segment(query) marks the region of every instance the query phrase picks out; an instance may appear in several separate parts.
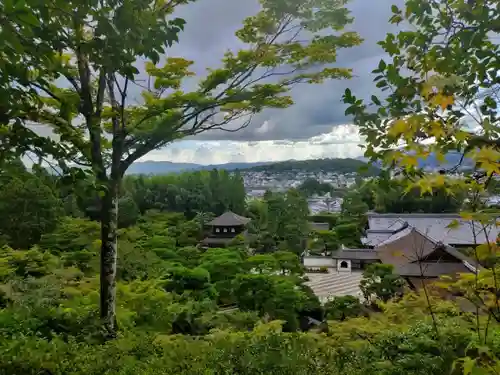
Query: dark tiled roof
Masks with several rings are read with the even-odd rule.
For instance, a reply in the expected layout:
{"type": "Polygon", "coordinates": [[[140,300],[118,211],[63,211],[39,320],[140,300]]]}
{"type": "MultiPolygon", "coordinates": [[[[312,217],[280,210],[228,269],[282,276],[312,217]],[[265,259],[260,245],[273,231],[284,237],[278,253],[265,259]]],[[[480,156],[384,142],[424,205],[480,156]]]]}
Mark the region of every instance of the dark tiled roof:
{"type": "Polygon", "coordinates": [[[471,245],[489,242],[495,242],[500,233],[500,228],[492,224],[484,225],[476,221],[468,220],[461,218],[459,214],[451,213],[405,213],[401,214],[391,213],[382,214],[372,213],[367,214],[370,229],[367,232],[367,238],[364,242],[374,246],[385,240],[382,232],[377,232],[392,229],[396,225],[400,225],[404,222],[424,233],[435,242],[442,242],[448,245],[471,245]],[[458,225],[449,226],[456,221],[458,225]]]}
{"type": "Polygon", "coordinates": [[[227,211],[227,212],[209,222],[208,225],[217,226],[233,226],[246,225],[251,219],[238,215],[230,211],[227,211]]]}
{"type": "Polygon", "coordinates": [[[367,212],[366,216],[370,217],[393,218],[401,218],[401,219],[413,217],[420,218],[436,218],[440,217],[445,218],[461,218],[460,214],[454,213],[385,213],[367,212]]]}
{"type": "Polygon", "coordinates": [[[333,253],[332,256],[333,259],[346,259],[367,260],[379,260],[379,257],[376,251],[369,249],[342,249],[333,253]]]}
{"type": "Polygon", "coordinates": [[[395,264],[405,264],[425,257],[431,253],[436,249],[436,243],[426,236],[414,228],[408,228],[392,236],[376,248],[379,256],[383,263],[395,264]]]}
{"type": "Polygon", "coordinates": [[[402,265],[397,265],[394,270],[398,275],[405,277],[431,277],[433,278],[445,275],[451,275],[459,273],[468,273],[472,272],[461,262],[451,263],[438,263],[410,263],[402,265]]]}
{"type": "MultiPolygon", "coordinates": [[[[473,259],[460,252],[460,251],[451,246],[444,245],[440,243],[439,242],[436,246],[435,250],[442,250],[458,260],[469,262],[471,265],[475,263],[476,263],[473,259]]],[[[422,260],[424,260],[429,257],[432,253],[428,253],[422,260]]]]}
{"type": "Polygon", "coordinates": [[[330,230],[329,223],[310,222],[309,222],[310,229],[313,230],[323,231],[324,230],[330,230]]]}
{"type": "Polygon", "coordinates": [[[438,277],[444,275],[452,275],[457,273],[472,272],[476,272],[463,263],[467,263],[474,268],[476,263],[471,259],[454,248],[450,246],[446,246],[441,243],[437,243],[415,228],[410,227],[393,236],[376,249],[383,263],[392,264],[395,268],[395,272],[402,276],[411,277],[438,277]],[[457,261],[428,261],[436,251],[444,251],[453,258],[457,261]]]}
{"type": "Polygon", "coordinates": [[[401,226],[394,228],[393,227],[385,229],[368,229],[367,228],[366,233],[387,233],[394,234],[399,232],[409,227],[409,226],[408,222],[403,222],[402,221],[401,226]]]}

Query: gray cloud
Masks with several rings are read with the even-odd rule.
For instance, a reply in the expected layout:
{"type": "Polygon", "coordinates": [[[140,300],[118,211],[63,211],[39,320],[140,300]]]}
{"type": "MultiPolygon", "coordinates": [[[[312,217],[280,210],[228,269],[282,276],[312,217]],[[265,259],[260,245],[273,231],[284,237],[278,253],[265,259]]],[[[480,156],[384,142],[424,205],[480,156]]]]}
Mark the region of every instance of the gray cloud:
{"type": "Polygon", "coordinates": [[[279,161],[292,159],[301,160],[319,158],[357,157],[362,155],[363,151],[359,146],[363,141],[354,125],[340,125],[332,128],[331,132],[300,141],[281,140],[267,141],[201,141],[185,140],[177,142],[160,150],[156,150],[143,157],[142,160],[166,160],[180,162],[192,162],[202,164],[219,164],[229,162],[279,161]]]}
{"type": "MultiPolygon", "coordinates": [[[[321,85],[302,85],[292,92],[295,102],[293,106],[284,110],[267,110],[255,117],[251,126],[241,131],[233,133],[212,131],[203,133],[193,139],[198,143],[194,148],[183,142],[152,152],[148,158],[163,160],[190,161],[212,163],[240,160],[254,161],[261,160],[285,160],[291,158],[336,157],[359,156],[361,150],[355,146],[361,142],[351,132],[352,127],[343,127],[338,125],[350,123],[350,119],[344,116],[345,107],[341,101],[341,97],[346,87],[350,87],[357,96],[368,97],[377,91],[372,83],[371,72],[383,56],[382,49],[375,43],[384,38],[386,33],[398,30],[388,23],[392,3],[402,4],[403,0],[353,0],[349,6],[356,21],[348,29],[357,31],[365,41],[361,46],[339,51],[337,66],[353,68],[355,77],[351,80],[327,82],[321,85]],[[235,142],[201,142],[208,140],[217,141],[226,140],[235,142]]],[[[257,12],[259,7],[258,0],[201,0],[180,8],[176,15],[187,20],[185,30],[180,36],[180,42],[172,47],[166,56],[180,56],[195,61],[193,70],[200,75],[209,67],[217,67],[225,51],[242,47],[233,33],[241,27],[244,18],[257,12]]],[[[35,129],[40,135],[55,136],[47,127],[41,126],[35,129]]],[[[131,97],[140,102],[141,87],[134,87],[131,97]]],[[[196,78],[186,83],[187,89],[196,85],[196,78]]],[[[137,66],[142,69],[144,61],[138,61],[137,66]]]]}
{"type": "MultiPolygon", "coordinates": [[[[344,115],[345,105],[340,101],[345,88],[349,87],[357,96],[368,97],[377,91],[372,83],[371,71],[377,66],[378,62],[384,55],[380,47],[375,43],[385,37],[385,33],[397,31],[396,27],[387,23],[391,13],[390,8],[393,3],[401,4],[404,0],[353,0],[348,6],[355,20],[348,30],[356,30],[365,41],[361,46],[339,51],[337,66],[353,69],[355,77],[347,81],[332,81],[319,85],[303,85],[296,88],[292,93],[295,103],[292,107],[282,110],[267,110],[255,117],[251,126],[238,132],[232,133],[217,131],[206,132],[195,137],[196,140],[219,140],[224,139],[246,141],[273,140],[294,140],[305,139],[331,131],[332,126],[349,123],[350,119],[344,115]]],[[[207,67],[218,66],[221,57],[227,49],[236,50],[241,46],[233,33],[241,26],[242,20],[247,16],[255,13],[258,9],[258,2],[254,0],[212,0],[198,2],[184,6],[177,14],[187,20],[185,31],[180,37],[180,42],[170,52],[196,61],[194,68],[197,73],[203,73],[207,67]]]]}

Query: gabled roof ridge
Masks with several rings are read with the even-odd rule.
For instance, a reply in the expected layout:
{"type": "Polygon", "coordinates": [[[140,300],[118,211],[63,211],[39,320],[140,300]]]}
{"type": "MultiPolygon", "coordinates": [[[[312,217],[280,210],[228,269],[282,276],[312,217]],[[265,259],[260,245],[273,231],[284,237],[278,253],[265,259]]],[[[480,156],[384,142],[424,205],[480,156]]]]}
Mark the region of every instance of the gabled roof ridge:
{"type": "Polygon", "coordinates": [[[393,224],[400,221],[401,225],[399,228],[395,229],[390,229],[391,226],[392,228],[392,224],[389,228],[386,229],[367,229],[366,232],[373,233],[389,233],[392,235],[397,233],[407,228],[410,226],[408,222],[399,219],[393,223],[393,224]]]}
{"type": "MultiPolygon", "coordinates": [[[[420,260],[420,261],[424,261],[433,253],[437,250],[443,250],[450,255],[454,257],[458,260],[460,261],[469,263],[469,264],[477,269],[482,269],[482,266],[476,261],[470,257],[464,254],[457,249],[452,246],[447,245],[442,243],[443,242],[438,242],[436,245],[435,249],[420,260]]],[[[417,260],[416,260],[411,263],[413,263],[417,262],[417,260]]]]}
{"type": "Polygon", "coordinates": [[[208,223],[208,225],[243,225],[247,224],[250,220],[250,219],[237,214],[233,212],[228,210],[208,223]]]}
{"type": "Polygon", "coordinates": [[[386,239],[375,246],[376,248],[390,244],[399,239],[404,238],[411,234],[414,231],[420,234],[422,234],[419,232],[415,230],[417,229],[409,225],[408,225],[403,228],[401,228],[397,231],[390,234],[392,235],[386,239]],[[395,238],[397,239],[391,238],[394,236],[398,234],[399,234],[405,230],[408,230],[409,228],[409,233],[408,233],[401,237],[395,238]]]}
{"type": "Polygon", "coordinates": [[[409,224],[408,223],[408,227],[411,227],[412,229],[413,230],[421,235],[425,238],[437,245],[437,244],[441,243],[441,242],[433,238],[427,234],[422,232],[422,231],[415,227],[409,224]]]}

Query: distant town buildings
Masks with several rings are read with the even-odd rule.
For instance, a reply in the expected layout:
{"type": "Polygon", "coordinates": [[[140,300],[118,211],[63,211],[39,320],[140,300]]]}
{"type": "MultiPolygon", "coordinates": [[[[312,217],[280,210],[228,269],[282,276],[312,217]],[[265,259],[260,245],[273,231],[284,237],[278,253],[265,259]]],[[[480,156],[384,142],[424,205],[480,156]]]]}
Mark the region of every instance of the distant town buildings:
{"type": "MultiPolygon", "coordinates": [[[[316,172],[308,172],[299,170],[297,171],[278,172],[246,171],[241,172],[246,190],[249,198],[258,198],[263,196],[267,190],[275,192],[284,192],[292,188],[298,188],[306,179],[315,179],[322,183],[326,183],[331,185],[333,189],[340,189],[347,188],[355,184],[357,173],[316,172]]],[[[332,197],[330,193],[321,196],[315,195],[308,198],[309,207],[312,214],[323,212],[339,212],[342,204],[342,198],[336,197],[332,197]]]]}
{"type": "Polygon", "coordinates": [[[250,194],[256,194],[260,192],[268,190],[275,191],[285,191],[291,188],[298,188],[306,179],[315,179],[322,183],[328,183],[334,188],[346,188],[352,186],[355,182],[357,172],[343,174],[335,172],[310,172],[299,170],[297,171],[276,172],[256,171],[242,171],[241,174],[243,178],[245,187],[250,194]]]}
{"type": "Polygon", "coordinates": [[[343,200],[343,198],[332,198],[329,192],[322,196],[315,196],[308,198],[308,203],[311,214],[316,214],[322,212],[340,212],[343,200]]]}

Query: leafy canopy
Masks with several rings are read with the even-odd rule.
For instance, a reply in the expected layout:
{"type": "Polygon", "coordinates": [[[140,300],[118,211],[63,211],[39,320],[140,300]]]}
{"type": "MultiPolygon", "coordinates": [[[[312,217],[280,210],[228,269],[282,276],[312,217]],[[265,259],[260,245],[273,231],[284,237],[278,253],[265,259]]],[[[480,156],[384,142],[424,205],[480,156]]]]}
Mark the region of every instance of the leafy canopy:
{"type": "Polygon", "coordinates": [[[282,108],[293,104],[288,91],[297,83],[318,83],[330,78],[350,78],[350,69],[334,67],[338,48],[346,48],[361,43],[357,33],[340,31],[351,21],[343,2],[271,0],[261,1],[261,12],[247,19],[236,35],[245,44],[245,49],[226,52],[219,67],[208,69],[204,76],[200,76],[194,90],[186,92],[184,81],[195,74],[190,69],[194,62],[178,56],[164,57],[168,49],[177,40],[185,21],[174,17],[176,8],[191,1],[187,0],[146,2],[142,0],[85,2],[78,0],[63,2],[56,0],[45,2],[31,0],[20,3],[6,2],[1,5],[3,23],[1,47],[5,51],[0,90],[0,97],[18,96],[25,103],[18,108],[2,108],[2,125],[8,147],[22,146],[41,153],[43,149],[93,168],[94,172],[104,178],[105,166],[112,165],[111,174],[123,174],[130,164],[150,151],[182,137],[213,129],[229,129],[233,131],[248,125],[252,115],[267,107],[282,108]],[[46,124],[59,136],[63,144],[42,140],[25,125],[28,120],[46,124]],[[144,68],[149,78],[147,86],[141,83],[142,76],[136,61],[139,57],[146,60],[144,68]],[[142,103],[138,105],[131,91],[132,86],[142,88],[142,103]]]}
{"type": "MultiPolygon", "coordinates": [[[[453,193],[451,188],[447,186],[444,174],[421,175],[417,160],[433,155],[442,163],[447,153],[453,151],[463,154],[460,163],[467,159],[480,171],[481,183],[500,173],[500,133],[498,108],[500,84],[498,73],[500,66],[498,56],[500,45],[494,40],[499,28],[498,2],[487,0],[477,2],[424,0],[420,1],[408,0],[404,9],[393,6],[390,23],[399,24],[406,22],[414,27],[405,29],[396,35],[389,34],[379,43],[389,56],[389,60],[382,60],[374,71],[376,86],[387,94],[382,97],[372,96],[370,101],[366,102],[356,97],[348,89],[343,98],[350,105],[345,114],[353,115],[367,141],[366,155],[373,160],[380,159],[387,165],[408,176],[419,176],[409,188],[418,187],[424,192],[431,192],[434,187],[446,189],[453,193]]],[[[444,173],[456,170],[457,166],[453,166],[444,173]]],[[[473,185],[477,180],[469,180],[469,185],[473,185]]]]}

